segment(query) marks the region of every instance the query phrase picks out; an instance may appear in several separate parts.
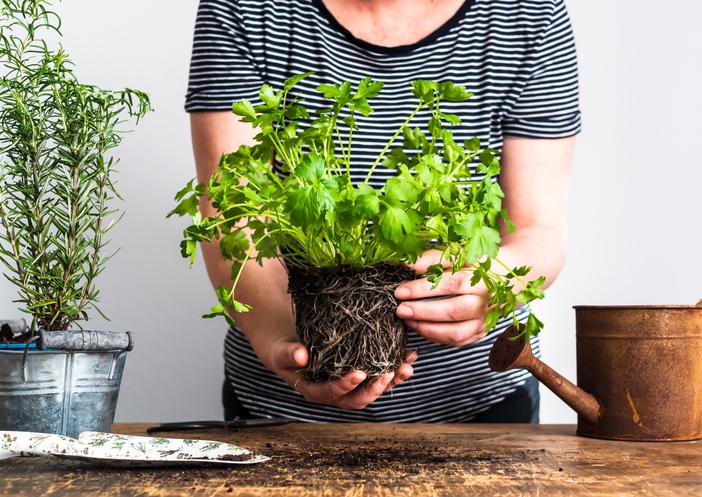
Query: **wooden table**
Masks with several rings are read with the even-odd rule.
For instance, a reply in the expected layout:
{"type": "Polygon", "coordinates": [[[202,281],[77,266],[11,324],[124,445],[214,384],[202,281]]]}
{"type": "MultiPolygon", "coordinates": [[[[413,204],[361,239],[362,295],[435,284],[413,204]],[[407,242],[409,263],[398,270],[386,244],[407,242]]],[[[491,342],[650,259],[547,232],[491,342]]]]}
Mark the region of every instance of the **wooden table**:
{"type": "MultiPolygon", "coordinates": [[[[24,497],[47,496],[135,497],[318,496],[484,496],[496,497],[529,495],[552,496],[664,496],[702,495],[702,442],[646,443],[616,442],[575,437],[573,425],[401,425],[383,424],[315,425],[293,424],[231,433],[217,431],[171,434],[220,440],[242,445],[273,457],[272,461],[254,467],[169,469],[106,469],[62,466],[49,459],[14,459],[0,462],[0,496],[24,497]]],[[[144,434],[145,424],[118,424],[113,428],[117,433],[144,434]]]]}

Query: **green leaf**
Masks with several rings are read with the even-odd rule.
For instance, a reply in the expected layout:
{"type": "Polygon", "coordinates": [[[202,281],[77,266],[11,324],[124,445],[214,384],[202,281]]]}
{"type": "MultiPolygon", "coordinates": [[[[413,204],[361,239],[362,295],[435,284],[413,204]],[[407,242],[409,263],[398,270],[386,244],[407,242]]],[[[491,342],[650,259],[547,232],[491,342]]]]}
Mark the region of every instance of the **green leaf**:
{"type": "Polygon", "coordinates": [[[203,318],[208,319],[215,318],[220,316],[224,316],[226,313],[225,309],[223,305],[219,303],[213,305],[209,313],[203,314],[202,316],[203,318]]]}
{"type": "Polygon", "coordinates": [[[314,74],[314,72],[305,72],[307,73],[296,74],[284,81],[284,90],[287,91],[291,90],[295,86],[304,79],[314,74]]]}
{"type": "Polygon", "coordinates": [[[409,163],[409,159],[401,147],[391,148],[390,152],[384,157],[383,164],[386,168],[397,169],[400,165],[409,163]]]}
{"type": "Polygon", "coordinates": [[[445,273],[442,263],[437,263],[428,267],[427,272],[428,280],[431,285],[431,289],[436,289],[440,283],[441,279],[445,273]]]}
{"type": "Polygon", "coordinates": [[[309,112],[304,106],[297,104],[292,104],[285,109],[285,117],[289,120],[306,120],[310,118],[309,112]]]}
{"type": "Polygon", "coordinates": [[[231,301],[231,302],[233,310],[238,313],[243,313],[248,312],[251,310],[251,306],[247,304],[234,300],[231,301]]]}
{"type": "Polygon", "coordinates": [[[492,258],[496,258],[500,242],[500,235],[498,231],[488,226],[483,225],[473,233],[466,246],[466,250],[468,262],[476,261],[486,256],[492,258]]]}
{"type": "Polygon", "coordinates": [[[417,97],[423,102],[429,105],[433,105],[435,97],[435,92],[439,89],[439,84],[435,82],[426,80],[416,80],[411,83],[412,93],[417,97]]]}
{"type": "Polygon", "coordinates": [[[197,242],[191,239],[187,239],[180,242],[181,254],[183,258],[189,259],[189,263],[191,267],[194,262],[195,257],[197,250],[197,242]]]}
{"type": "Polygon", "coordinates": [[[168,218],[174,215],[185,216],[193,216],[198,212],[199,208],[199,198],[194,195],[184,199],[171,211],[167,214],[167,218],[168,218]]]}
{"type": "Polygon", "coordinates": [[[448,238],[448,228],[442,214],[438,214],[429,218],[426,222],[426,227],[436,233],[436,235],[444,239],[448,238]]]}
{"type": "Polygon", "coordinates": [[[325,162],[323,157],[317,154],[307,154],[302,160],[300,164],[296,167],[294,172],[295,176],[311,182],[313,181],[320,180],[324,174],[325,162]]]}
{"type": "Polygon", "coordinates": [[[194,189],[193,187],[195,180],[195,178],[193,178],[180,190],[175,194],[174,200],[178,201],[182,200],[185,196],[191,193],[193,193],[194,189]]]}
{"type": "Polygon", "coordinates": [[[540,331],[541,331],[543,327],[543,323],[533,314],[529,314],[525,330],[525,334],[527,338],[538,335],[540,331]]]}
{"type": "Polygon", "coordinates": [[[335,85],[322,84],[322,85],[317,86],[316,90],[320,92],[325,98],[330,99],[335,99],[339,97],[340,93],[339,88],[335,85]]]}
{"type": "Polygon", "coordinates": [[[403,145],[405,149],[414,150],[422,150],[427,143],[426,137],[420,128],[414,128],[406,127],[403,132],[403,145]]]}
{"type": "Polygon", "coordinates": [[[222,255],[227,259],[232,260],[242,260],[246,258],[246,255],[249,249],[249,241],[246,235],[243,231],[234,231],[221,238],[219,242],[222,255]]]}
{"type": "Polygon", "coordinates": [[[464,146],[470,151],[473,152],[477,152],[480,148],[480,139],[477,137],[472,137],[464,142],[464,146]]]}
{"type": "Polygon", "coordinates": [[[298,226],[305,226],[320,221],[321,207],[321,203],[317,193],[312,186],[305,186],[296,190],[290,194],[286,202],[285,206],[289,213],[291,221],[298,226]]]}
{"type": "Polygon", "coordinates": [[[389,240],[397,244],[401,244],[405,236],[413,232],[415,228],[415,223],[413,223],[409,215],[401,207],[389,206],[381,212],[379,223],[382,234],[389,240]]]}
{"type": "Polygon", "coordinates": [[[460,125],[461,123],[461,117],[455,114],[443,113],[444,112],[440,113],[440,117],[452,125],[460,125]]]}
{"type": "Polygon", "coordinates": [[[512,273],[519,277],[525,276],[531,271],[531,267],[527,265],[523,265],[523,266],[516,267],[512,269],[512,273]]]}
{"type": "Polygon", "coordinates": [[[377,96],[382,89],[384,85],[382,82],[373,80],[369,77],[367,77],[362,79],[359,83],[354,99],[364,99],[373,98],[377,96]]]}
{"type": "Polygon", "coordinates": [[[358,128],[356,119],[351,115],[342,118],[342,120],[349,128],[350,129],[356,130],[360,128],[358,128]]]}
{"type": "Polygon", "coordinates": [[[386,181],[385,192],[386,200],[393,205],[410,204],[414,203],[418,197],[418,192],[416,187],[409,181],[396,177],[392,177],[386,181]]]}
{"type": "Polygon", "coordinates": [[[520,303],[525,304],[530,302],[534,300],[542,299],[544,296],[543,288],[542,288],[545,283],[545,277],[541,277],[537,279],[528,282],[526,287],[521,290],[517,296],[517,299],[520,303]]]}
{"type": "Polygon", "coordinates": [[[253,105],[249,100],[245,99],[234,103],[232,106],[233,113],[239,116],[244,118],[243,121],[246,122],[251,122],[255,119],[257,115],[253,105]]]}
{"type": "Polygon", "coordinates": [[[259,97],[269,108],[274,109],[278,108],[282,97],[282,92],[276,92],[273,87],[267,84],[263,84],[259,92],[259,97]]]}
{"type": "Polygon", "coordinates": [[[455,232],[465,240],[471,239],[483,224],[482,218],[478,215],[473,213],[469,213],[453,222],[452,227],[455,232]]]}
{"type": "Polygon", "coordinates": [[[467,90],[464,86],[456,84],[450,81],[446,81],[439,84],[439,91],[441,95],[445,100],[453,102],[458,102],[468,100],[473,94],[467,90]]]}
{"type": "Polygon", "coordinates": [[[358,196],[355,200],[353,211],[353,214],[363,219],[370,219],[378,214],[380,207],[379,198],[373,194],[364,194],[358,196]]]}
{"type": "Polygon", "coordinates": [[[442,134],[443,126],[440,120],[437,117],[433,116],[429,119],[427,127],[430,133],[433,137],[440,138],[441,134],[442,134]]]}
{"type": "Polygon", "coordinates": [[[286,202],[285,207],[289,211],[290,219],[294,224],[301,227],[305,227],[309,225],[317,225],[323,221],[323,214],[334,212],[335,208],[334,192],[338,189],[337,183],[332,180],[322,180],[316,185],[303,187],[296,190],[289,195],[286,202]]]}
{"type": "Polygon", "coordinates": [[[362,101],[353,101],[349,103],[349,109],[354,110],[352,111],[358,112],[364,116],[367,117],[373,112],[373,108],[364,100],[362,101]]]}

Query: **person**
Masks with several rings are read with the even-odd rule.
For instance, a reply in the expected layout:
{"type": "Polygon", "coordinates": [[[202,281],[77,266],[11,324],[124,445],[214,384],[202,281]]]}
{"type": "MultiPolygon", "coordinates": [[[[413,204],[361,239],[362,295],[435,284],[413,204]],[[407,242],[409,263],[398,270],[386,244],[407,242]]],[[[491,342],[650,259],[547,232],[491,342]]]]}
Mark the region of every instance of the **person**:
{"type": "MultiPolygon", "coordinates": [[[[371,102],[376,112],[354,134],[351,176],[354,181],[362,181],[374,156],[416,105],[409,83],[415,79],[450,80],[466,86],[475,96],[463,103],[446,103],[446,110],[459,115],[464,123],[454,130],[458,140],[478,136],[483,146],[501,150],[502,172],[499,179],[516,233],[504,232],[499,257],[511,265],[531,265],[533,277],[544,275],[548,286],[554,282],[565,260],[567,248],[566,200],[575,136],[580,129],[577,63],[572,31],[564,0],[199,0],[185,109],[190,113],[193,147],[199,181],[206,182],[217,166],[221,154],[253,142],[256,131],[233,115],[230,104],[245,97],[255,103],[262,82],[279,87],[291,75],[311,71],[315,72],[296,87],[298,95],[313,109],[325,105],[315,86],[370,77],[385,83],[382,93],[371,102]]],[[[483,323],[488,306],[485,287],[471,285],[468,271],[445,276],[436,291],[423,278],[399,285],[397,314],[410,327],[408,360],[395,372],[366,383],[363,371],[353,371],[341,379],[318,383],[305,382],[299,372],[308,360],[308,352],[297,336],[285,269],[277,260],[265,260],[262,266],[249,261],[238,284],[238,298],[254,307],[252,312],[235,316],[239,327],[229,329],[225,342],[225,380],[223,390],[225,417],[284,417],[300,421],[487,422],[538,422],[539,397],[536,381],[526,371],[490,372],[486,358],[495,339],[510,323],[506,319],[487,335],[483,323]],[[453,295],[443,299],[425,300],[436,295],[453,295]]],[[[202,247],[207,269],[214,286],[230,284],[230,264],[223,259],[215,242],[202,247]]],[[[437,260],[437,251],[427,251],[413,267],[420,273],[437,260]]],[[[376,170],[370,183],[379,188],[394,171],[376,170]]],[[[525,306],[518,311],[518,320],[525,321],[531,310],[525,306]]],[[[426,124],[427,114],[419,114],[416,122],[426,124]]],[[[211,213],[211,206],[202,203],[203,212],[211,213]]],[[[538,339],[531,344],[538,355],[538,339]]]]}

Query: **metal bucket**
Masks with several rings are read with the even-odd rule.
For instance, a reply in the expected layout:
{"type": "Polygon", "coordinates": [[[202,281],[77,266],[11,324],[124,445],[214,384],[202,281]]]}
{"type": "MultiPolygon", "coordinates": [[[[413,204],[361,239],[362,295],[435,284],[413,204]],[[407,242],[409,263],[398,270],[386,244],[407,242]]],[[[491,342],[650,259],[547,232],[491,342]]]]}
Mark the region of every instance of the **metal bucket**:
{"type": "Polygon", "coordinates": [[[62,348],[62,342],[77,350],[0,350],[0,430],[28,431],[59,434],[75,437],[82,431],[111,431],[127,352],[132,346],[132,338],[130,333],[83,331],[40,332],[38,344],[40,349],[50,344],[52,348],[62,348]],[[115,340],[121,338],[126,344],[124,350],[98,350],[104,345],[114,346],[115,340]]]}

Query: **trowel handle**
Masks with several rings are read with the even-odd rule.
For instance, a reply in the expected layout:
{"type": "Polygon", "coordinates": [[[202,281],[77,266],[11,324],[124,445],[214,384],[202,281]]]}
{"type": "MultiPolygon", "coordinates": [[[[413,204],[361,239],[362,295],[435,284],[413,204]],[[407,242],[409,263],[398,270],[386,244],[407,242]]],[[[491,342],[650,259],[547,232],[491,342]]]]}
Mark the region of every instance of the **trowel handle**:
{"type": "Polygon", "coordinates": [[[602,414],[602,407],[594,397],[578,387],[567,379],[538,359],[532,356],[527,368],[537,379],[580,415],[584,417],[595,424],[600,418],[602,414]]]}

